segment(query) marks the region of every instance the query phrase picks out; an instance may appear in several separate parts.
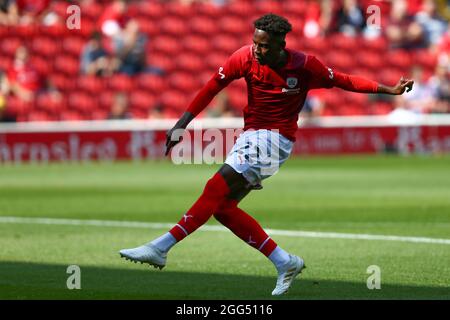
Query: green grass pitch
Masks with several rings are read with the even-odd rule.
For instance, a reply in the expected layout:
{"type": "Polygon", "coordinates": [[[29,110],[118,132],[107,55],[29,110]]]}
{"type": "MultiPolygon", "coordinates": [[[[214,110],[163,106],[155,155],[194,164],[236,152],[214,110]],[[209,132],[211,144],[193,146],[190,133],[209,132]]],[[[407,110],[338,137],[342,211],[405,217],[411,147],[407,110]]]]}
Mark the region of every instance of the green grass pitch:
{"type": "MultiPolygon", "coordinates": [[[[0,299],[272,299],[271,293],[276,280],[274,267],[265,257],[229,232],[198,231],[172,249],[168,257],[168,264],[162,271],[119,259],[118,250],[140,245],[164,233],[167,229],[10,223],[0,222],[0,299]],[[67,266],[74,264],[81,267],[81,290],[67,290],[67,266]]],[[[450,239],[450,160],[449,156],[409,157],[386,156],[362,157],[291,158],[274,177],[264,181],[264,190],[252,192],[240,205],[265,227],[273,229],[404,236],[450,239]]],[[[177,166],[165,161],[136,163],[68,164],[36,165],[1,165],[0,170],[0,216],[61,218],[176,223],[199,195],[207,179],[217,170],[218,166],[198,165],[177,166]]],[[[307,268],[293,284],[288,294],[279,299],[450,299],[450,244],[444,244],[373,240],[292,237],[273,235],[274,240],[285,249],[305,258],[307,268]],[[381,272],[381,290],[369,290],[366,285],[370,265],[379,265],[381,272]]],[[[213,217],[207,225],[218,225],[213,217]]]]}

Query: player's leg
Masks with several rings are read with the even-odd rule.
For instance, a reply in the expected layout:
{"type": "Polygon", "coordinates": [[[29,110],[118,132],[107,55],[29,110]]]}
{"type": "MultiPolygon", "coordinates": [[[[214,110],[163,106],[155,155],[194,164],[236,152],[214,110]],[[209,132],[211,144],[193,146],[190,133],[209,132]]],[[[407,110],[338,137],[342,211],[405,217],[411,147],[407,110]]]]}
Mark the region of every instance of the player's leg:
{"type": "MultiPolygon", "coordinates": [[[[242,185],[241,189],[235,189],[219,207],[214,216],[219,221],[245,242],[261,252],[273,263],[277,270],[278,274],[277,284],[275,289],[272,294],[277,295],[285,293],[289,288],[296,275],[301,272],[304,266],[303,260],[295,255],[291,255],[275,243],[267,234],[256,220],[238,207],[238,203],[252,190],[262,188],[261,181],[271,176],[274,171],[268,170],[264,170],[267,166],[267,157],[261,157],[257,156],[252,159],[252,154],[258,155],[258,152],[254,152],[252,147],[257,146],[260,150],[268,145],[265,141],[275,140],[273,134],[269,135],[263,133],[260,135],[250,135],[248,143],[240,144],[240,149],[235,150],[238,155],[237,157],[229,157],[226,162],[232,166],[223,166],[223,170],[238,170],[242,169],[242,178],[247,180],[250,183],[242,185]],[[250,155],[247,159],[248,163],[242,162],[240,155],[245,154],[242,150],[248,150],[250,155]]],[[[290,143],[281,137],[280,141],[275,141],[275,145],[271,145],[269,157],[274,156],[274,152],[278,153],[271,162],[282,164],[286,159],[290,152],[290,143]],[[275,150],[279,146],[279,150],[275,150]]]]}
{"type": "Polygon", "coordinates": [[[269,237],[257,221],[243,210],[238,207],[238,203],[252,190],[248,187],[236,192],[223,202],[214,216],[220,222],[229,229],[237,236],[245,242],[265,255],[274,265],[278,273],[278,277],[276,287],[271,294],[278,295],[285,293],[288,289],[296,275],[304,268],[304,263],[302,259],[290,254],[281,248],[274,240],[269,237]]]}
{"type": "Polygon", "coordinates": [[[159,268],[165,267],[166,262],[167,252],[177,243],[193,232],[202,225],[215,213],[222,202],[226,199],[229,194],[233,194],[240,190],[249,183],[235,171],[231,169],[226,168],[220,170],[207,182],[201,195],[191,208],[187,211],[176,225],[166,233],[154,240],[140,247],[129,249],[124,249],[120,251],[120,255],[125,258],[137,262],[144,262],[159,268]]]}

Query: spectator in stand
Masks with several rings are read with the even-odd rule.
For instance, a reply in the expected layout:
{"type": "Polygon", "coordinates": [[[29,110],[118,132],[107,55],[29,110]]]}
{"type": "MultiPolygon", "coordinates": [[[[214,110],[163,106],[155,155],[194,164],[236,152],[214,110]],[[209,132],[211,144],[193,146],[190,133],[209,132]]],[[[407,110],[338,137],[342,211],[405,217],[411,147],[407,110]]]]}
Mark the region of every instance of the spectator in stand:
{"type": "Polygon", "coordinates": [[[6,83],[6,91],[15,95],[25,102],[31,102],[39,91],[43,89],[43,80],[38,72],[29,61],[29,52],[23,45],[16,50],[15,57],[13,64],[7,72],[6,83]]]}
{"type": "Polygon", "coordinates": [[[415,80],[415,85],[413,90],[405,95],[405,103],[407,109],[420,114],[427,113],[431,111],[436,102],[435,92],[432,87],[429,83],[424,76],[422,67],[419,65],[412,66],[411,75],[415,80]]]}
{"type": "Polygon", "coordinates": [[[151,119],[165,119],[163,111],[164,107],[162,103],[159,102],[149,109],[148,118],[151,119]]]}
{"type": "Polygon", "coordinates": [[[9,26],[17,25],[19,20],[18,9],[15,0],[0,0],[0,25],[4,25],[9,26]]]}
{"type": "Polygon", "coordinates": [[[114,71],[117,67],[117,63],[108,57],[106,50],[102,47],[102,34],[99,32],[94,32],[91,37],[87,44],[83,48],[80,61],[80,69],[81,73],[89,75],[106,76],[110,76],[114,71]]]}
{"type": "Polygon", "coordinates": [[[51,0],[16,0],[20,18],[19,19],[19,23],[23,25],[39,24],[46,25],[52,25],[58,22],[60,18],[50,8],[51,0]]]}
{"type": "Polygon", "coordinates": [[[362,32],[366,26],[366,20],[363,11],[356,0],[344,0],[341,8],[337,11],[336,18],[336,27],[337,31],[345,34],[349,36],[356,36],[362,32]]]}
{"type": "Polygon", "coordinates": [[[147,41],[146,36],[139,32],[139,26],[137,22],[131,19],[126,25],[122,32],[120,34],[113,37],[113,50],[114,56],[119,60],[118,72],[125,73],[131,75],[145,71],[146,67],[146,57],[145,50],[147,41]]]}
{"type": "Polygon", "coordinates": [[[301,115],[303,119],[307,121],[318,117],[321,116],[323,111],[325,107],[325,103],[324,102],[319,96],[312,93],[306,98],[304,108],[301,115]]]}
{"type": "Polygon", "coordinates": [[[113,66],[118,72],[133,75],[140,72],[147,72],[159,74],[164,74],[160,68],[147,65],[146,60],[146,53],[147,37],[139,31],[139,25],[137,21],[129,18],[127,15],[127,5],[126,1],[120,0],[116,0],[106,9],[100,20],[100,27],[102,31],[109,39],[108,50],[112,53],[113,59],[113,66]]]}
{"type": "Polygon", "coordinates": [[[427,46],[434,46],[438,44],[440,40],[447,30],[447,22],[443,18],[439,16],[436,5],[435,0],[424,0],[422,10],[417,13],[415,17],[416,22],[419,23],[424,31],[424,36],[427,46]]]}
{"type": "Polygon", "coordinates": [[[334,2],[330,0],[322,0],[320,1],[309,1],[307,7],[305,15],[305,23],[303,29],[304,36],[308,38],[313,38],[326,35],[330,31],[333,14],[333,6],[334,2]]]}
{"type": "Polygon", "coordinates": [[[426,44],[424,40],[424,32],[421,26],[415,21],[413,16],[408,15],[408,2],[405,0],[395,0],[392,4],[389,21],[386,30],[386,35],[390,43],[393,48],[401,48],[408,49],[426,47],[426,44]]]}
{"type": "Polygon", "coordinates": [[[430,79],[429,83],[432,89],[436,100],[430,111],[432,113],[450,113],[450,70],[447,65],[442,64],[437,66],[436,71],[432,78],[430,79]]]}
{"type": "Polygon", "coordinates": [[[125,92],[118,92],[114,97],[113,103],[110,110],[108,117],[109,120],[120,120],[129,119],[132,117],[131,116],[128,109],[128,98],[125,92]]]}

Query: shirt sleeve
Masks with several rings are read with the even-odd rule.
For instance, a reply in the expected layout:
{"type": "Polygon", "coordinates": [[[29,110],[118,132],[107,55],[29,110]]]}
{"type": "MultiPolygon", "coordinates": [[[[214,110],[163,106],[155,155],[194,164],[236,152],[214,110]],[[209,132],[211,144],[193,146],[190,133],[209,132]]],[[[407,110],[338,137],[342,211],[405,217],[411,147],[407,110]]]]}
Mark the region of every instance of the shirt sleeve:
{"type": "Polygon", "coordinates": [[[234,80],[245,76],[248,69],[245,49],[250,50],[248,47],[244,47],[232,54],[227,60],[224,65],[219,67],[212,77],[199,92],[188,107],[187,111],[190,112],[195,116],[205,109],[217,93],[227,86],[234,80]]]}
{"type": "Polygon", "coordinates": [[[346,74],[339,72],[327,67],[314,56],[308,56],[304,66],[311,74],[311,79],[309,89],[328,88],[337,87],[349,91],[364,93],[376,93],[378,89],[378,83],[358,76],[346,74]]]}

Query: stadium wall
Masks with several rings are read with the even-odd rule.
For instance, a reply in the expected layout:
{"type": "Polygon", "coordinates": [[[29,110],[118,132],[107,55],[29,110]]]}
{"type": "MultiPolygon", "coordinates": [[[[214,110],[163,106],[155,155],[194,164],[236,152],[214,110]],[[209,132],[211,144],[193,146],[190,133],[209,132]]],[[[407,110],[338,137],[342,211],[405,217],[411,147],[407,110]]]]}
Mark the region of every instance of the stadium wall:
{"type": "MultiPolygon", "coordinates": [[[[31,122],[0,125],[0,163],[32,163],[94,161],[102,161],[160,159],[164,158],[166,133],[174,124],[176,120],[119,120],[115,121],[31,122]]],[[[296,134],[297,140],[294,146],[293,155],[327,155],[396,153],[405,154],[450,153],[450,116],[436,115],[427,115],[399,120],[384,116],[374,117],[328,117],[311,120],[301,120],[300,127],[296,134]]],[[[177,146],[178,161],[186,163],[222,163],[225,155],[231,148],[243,125],[243,118],[230,118],[218,119],[198,119],[189,126],[182,143],[177,146]]]]}

